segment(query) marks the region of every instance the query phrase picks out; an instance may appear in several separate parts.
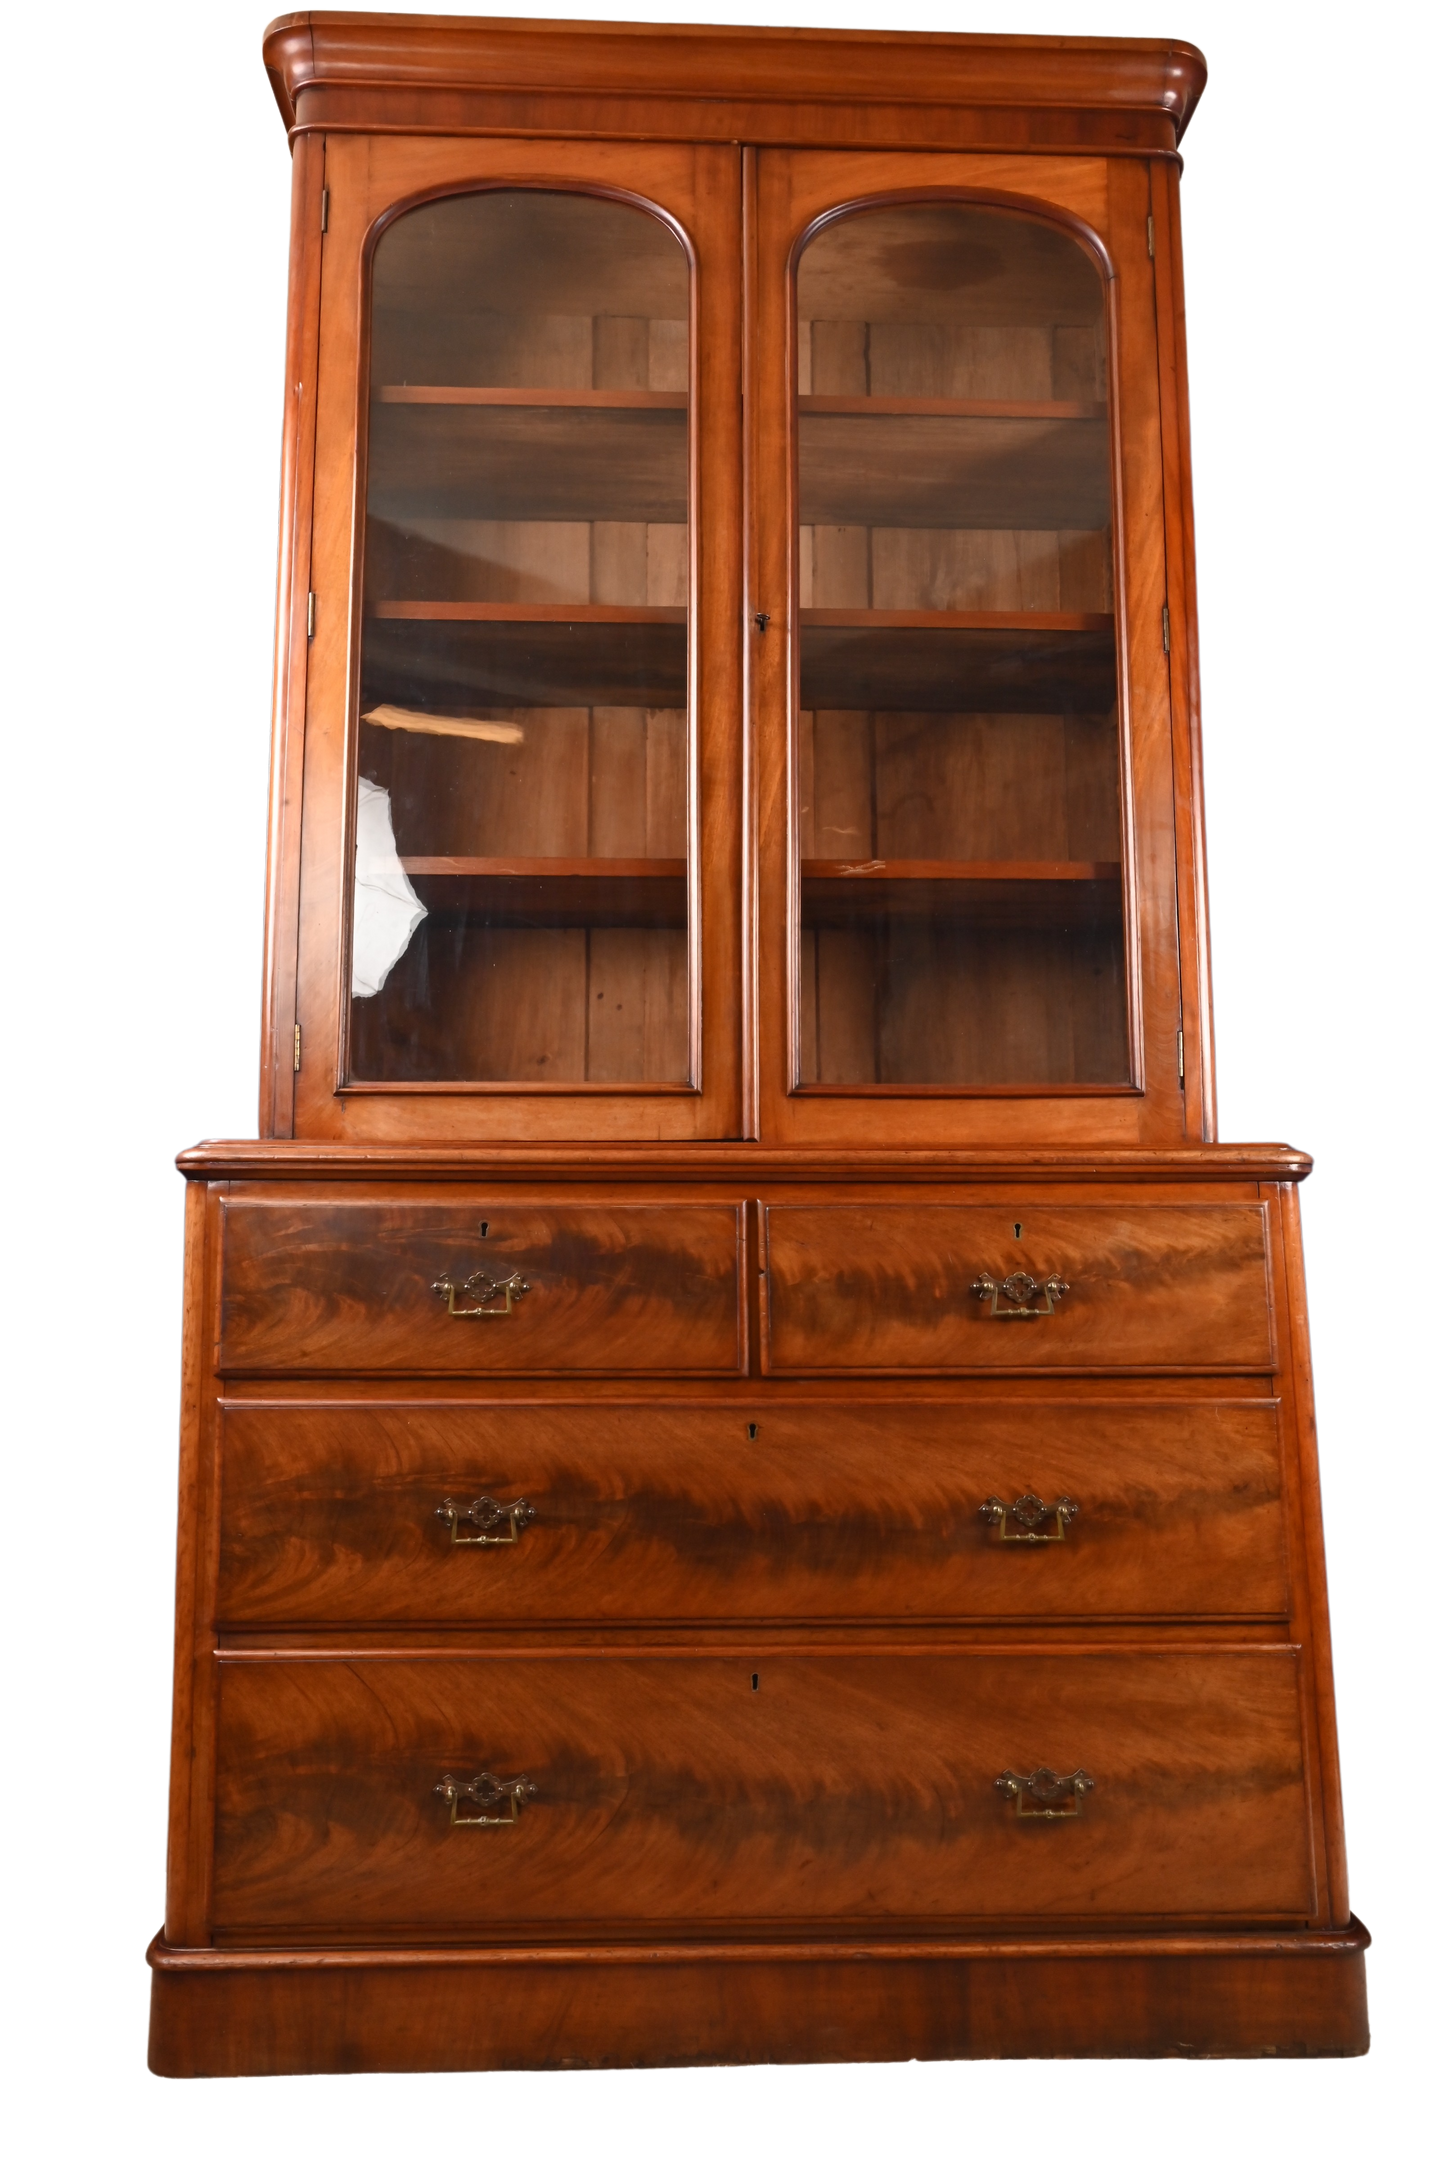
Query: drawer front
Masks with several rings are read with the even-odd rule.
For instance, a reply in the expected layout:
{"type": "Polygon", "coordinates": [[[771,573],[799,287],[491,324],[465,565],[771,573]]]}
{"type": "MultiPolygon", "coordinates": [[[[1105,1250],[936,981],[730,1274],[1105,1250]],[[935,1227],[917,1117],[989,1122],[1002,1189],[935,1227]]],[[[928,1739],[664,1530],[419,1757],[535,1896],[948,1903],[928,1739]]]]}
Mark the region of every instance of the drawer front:
{"type": "Polygon", "coordinates": [[[766,1209],[766,1369],[778,1372],[1032,1369],[1269,1370],[1275,1363],[1265,1213],[1260,1203],[1031,1205],[1021,1197],[1010,1208],[991,1204],[775,1206],[766,1209]]]}
{"type": "Polygon", "coordinates": [[[489,1205],[480,1200],[388,1203],[237,1200],[224,1204],[219,1368],[224,1372],[484,1373],[501,1371],[734,1373],[744,1363],[743,1212],[736,1205],[489,1205]]]}
{"type": "Polygon", "coordinates": [[[1313,1907],[1294,1650],[692,1654],[321,1658],[227,1662],[221,1672],[214,1923],[220,1935],[279,1930],[350,1938],[373,1928],[429,1936],[575,1924],[720,1926],[750,1922],[928,1923],[967,1917],[1307,1916],[1313,1907]],[[1047,1769],[1094,1780],[1075,1818],[1023,1817],[996,1778],[1047,1769]],[[447,1774],[465,1782],[484,1773],[513,1788],[489,1801],[489,1827],[451,1823],[486,1808],[473,1797],[437,1795],[447,1774]]]}
{"type": "Polygon", "coordinates": [[[801,1405],[770,1408],[635,1405],[226,1405],[223,1414],[219,1612],[224,1625],[608,1622],[723,1619],[1283,1615],[1287,1602],[1276,1407],[1269,1401],[801,1405]],[[1075,1502],[1075,1514],[983,1516],[989,1498],[1009,1509],[1027,1493],[1075,1502]]]}

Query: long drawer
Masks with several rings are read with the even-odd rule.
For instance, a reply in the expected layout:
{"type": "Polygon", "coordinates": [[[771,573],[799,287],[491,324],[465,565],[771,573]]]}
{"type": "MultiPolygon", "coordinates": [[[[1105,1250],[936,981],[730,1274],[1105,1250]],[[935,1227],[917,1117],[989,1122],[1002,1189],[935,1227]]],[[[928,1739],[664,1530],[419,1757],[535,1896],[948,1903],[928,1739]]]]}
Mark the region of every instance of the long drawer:
{"type": "Polygon", "coordinates": [[[875,1618],[1280,1615],[1288,1608],[1276,1407],[1257,1401],[802,1405],[750,1409],[691,1405],[227,1405],[223,1412],[219,1617],[227,1625],[875,1618]]]}
{"type": "Polygon", "coordinates": [[[1012,1204],[775,1205],[765,1209],[765,1367],[775,1373],[1009,1369],[1269,1370],[1275,1361],[1265,1207],[1246,1202],[1030,1205],[1023,1197],[1012,1204]]]}
{"type": "Polygon", "coordinates": [[[558,1372],[734,1373],[744,1362],[743,1209],[733,1204],[659,1206],[618,1204],[490,1205],[474,1198],[391,1203],[240,1198],[224,1203],[218,1368],[223,1372],[483,1373],[501,1371],[558,1372]]]}
{"type": "Polygon", "coordinates": [[[1313,1907],[1295,1652],[1289,1649],[771,1653],[762,1646],[731,1654],[373,1656],[230,1661],[221,1667],[213,1924],[220,1935],[306,1931],[340,1939],[377,1929],[434,1936],[575,1924],[685,1926],[801,1922],[920,1924],[976,1917],[1306,1916],[1313,1907]]]}

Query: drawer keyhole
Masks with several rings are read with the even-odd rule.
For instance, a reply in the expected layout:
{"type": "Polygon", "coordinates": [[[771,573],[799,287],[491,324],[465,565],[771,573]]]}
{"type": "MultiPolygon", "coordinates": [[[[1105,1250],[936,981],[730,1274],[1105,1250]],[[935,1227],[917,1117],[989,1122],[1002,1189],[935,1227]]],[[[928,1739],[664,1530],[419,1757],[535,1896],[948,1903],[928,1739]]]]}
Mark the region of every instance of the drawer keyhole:
{"type": "Polygon", "coordinates": [[[760,1681],[758,1672],[751,1674],[751,1688],[753,1693],[758,1693],[760,1681]]]}
{"type": "Polygon", "coordinates": [[[480,1224],[480,1234],[482,1239],[488,1236],[488,1221],[482,1221],[480,1224]]]}
{"type": "Polygon", "coordinates": [[[749,1442],[756,1442],[758,1438],[758,1423],[751,1422],[747,1424],[747,1438],[749,1442]]]}
{"type": "Polygon", "coordinates": [[[1020,1240],[1022,1233],[1022,1225],[1019,1221],[1013,1224],[1015,1240],[1020,1240]]]}

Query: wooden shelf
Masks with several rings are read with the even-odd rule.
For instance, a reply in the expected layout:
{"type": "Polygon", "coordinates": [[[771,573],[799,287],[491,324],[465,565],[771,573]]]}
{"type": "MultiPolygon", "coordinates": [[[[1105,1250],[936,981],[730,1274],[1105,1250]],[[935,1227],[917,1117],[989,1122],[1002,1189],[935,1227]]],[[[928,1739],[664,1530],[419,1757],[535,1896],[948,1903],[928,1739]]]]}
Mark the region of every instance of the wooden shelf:
{"type": "Polygon", "coordinates": [[[1109,413],[1104,402],[1064,401],[1010,401],[908,396],[799,394],[798,403],[799,414],[835,414],[858,417],[919,416],[1045,420],[1105,420],[1109,413]]]}
{"type": "Polygon", "coordinates": [[[923,918],[962,919],[1008,927],[1066,928],[1120,917],[1120,863],[1112,862],[891,860],[855,862],[804,860],[802,864],[802,926],[868,929],[893,920],[912,922],[923,918]]]}
{"type": "Polygon", "coordinates": [[[859,398],[841,401],[845,410],[801,411],[799,421],[799,491],[801,524],[882,526],[891,528],[1101,530],[1110,518],[1110,436],[1104,418],[938,415],[922,411],[874,412],[859,398]]]}
{"type": "Polygon", "coordinates": [[[475,915],[490,925],[509,927],[684,927],[687,902],[687,864],[683,858],[602,858],[404,856],[401,864],[429,911],[475,915]]]}
{"type": "Polygon", "coordinates": [[[518,604],[464,601],[379,601],[373,602],[366,610],[371,617],[380,620],[536,624],[613,625],[686,624],[688,611],[683,607],[637,607],[565,604],[518,604]]]}
{"type": "Polygon", "coordinates": [[[366,706],[384,703],[458,709],[606,706],[683,709],[687,702],[687,630],[684,609],[544,607],[493,607],[467,602],[383,602],[365,621],[362,697],[366,706]]]}
{"type": "Polygon", "coordinates": [[[688,406],[688,394],[683,391],[588,389],[537,389],[478,386],[393,384],[380,386],[374,393],[374,402],[384,405],[485,406],[538,409],[684,411],[688,406]]]}
{"type": "Polygon", "coordinates": [[[445,855],[402,857],[402,866],[409,875],[464,878],[525,877],[613,879],[650,878],[684,879],[687,865],[683,857],[622,858],[597,856],[575,857],[474,857],[445,855]]]}
{"type": "Polygon", "coordinates": [[[878,860],[846,861],[807,858],[801,861],[803,879],[892,881],[925,880],[955,880],[1090,882],[1118,880],[1121,871],[1119,862],[878,860]]]}
{"type": "Polygon", "coordinates": [[[817,609],[800,612],[800,701],[804,709],[1051,713],[1102,716],[1112,712],[1116,699],[1115,618],[1104,614],[936,613],[817,609]]]}
{"type": "Polygon", "coordinates": [[[594,393],[557,393],[556,401],[457,391],[401,401],[383,399],[372,406],[368,466],[368,512],[400,522],[450,517],[499,521],[622,521],[684,524],[688,514],[688,417],[685,398],[661,393],[594,393]]]}
{"type": "Polygon", "coordinates": [[[892,610],[849,608],[801,608],[801,628],[838,628],[894,630],[914,630],[942,634],[963,630],[978,630],[993,634],[1013,632],[1076,635],[1099,632],[1114,638],[1114,616],[1107,613],[977,610],[892,610]]]}

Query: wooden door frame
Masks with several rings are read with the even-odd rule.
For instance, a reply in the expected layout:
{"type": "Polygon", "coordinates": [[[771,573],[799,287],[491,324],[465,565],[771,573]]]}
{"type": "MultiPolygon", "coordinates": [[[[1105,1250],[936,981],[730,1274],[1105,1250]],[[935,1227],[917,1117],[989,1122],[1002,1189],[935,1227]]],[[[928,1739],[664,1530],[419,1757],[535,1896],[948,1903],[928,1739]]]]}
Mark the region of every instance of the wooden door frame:
{"type": "Polygon", "coordinates": [[[296,949],[293,1015],[281,1010],[278,974],[270,989],[275,1066],[295,1024],[303,1031],[289,1136],[356,1141],[718,1139],[740,1132],[741,724],[739,610],[740,575],[740,152],[733,146],[343,136],[325,141],[326,228],[320,293],[311,552],[305,591],[316,597],[301,716],[292,696],[276,738],[287,773],[303,757],[304,818],[292,871],[273,891],[275,946],[296,949]],[[684,240],[691,255],[690,777],[692,1086],[626,1088],[577,1083],[543,1091],[456,1083],[398,1087],[347,1085],[342,1063],[345,961],[354,806],[354,736],[357,723],[366,383],[365,268],[377,231],[404,206],[477,187],[548,185],[630,201],[658,213],[684,240]]]}
{"type": "MultiPolygon", "coordinates": [[[[748,624],[748,763],[753,772],[757,888],[751,900],[756,1068],[751,1134],[779,1144],[1172,1144],[1201,1134],[1180,1082],[1176,1036],[1183,1018],[1172,713],[1161,609],[1166,602],[1165,513],[1154,273],[1148,247],[1149,170],[1141,161],[1092,157],[766,148],[749,154],[747,290],[755,295],[747,328],[746,441],[750,612],[769,616],[765,633],[748,624]],[[811,1093],[795,1085],[794,1013],[798,1009],[794,727],[798,704],[797,483],[794,270],[803,239],[842,207],[918,198],[987,201],[1040,216],[1078,236],[1108,274],[1112,352],[1112,411],[1124,824],[1133,1085],[1102,1090],[1053,1089],[1006,1095],[959,1088],[945,1096],[811,1093]]],[[[1200,1001],[1192,934],[1184,1002],[1200,1001]]]]}

